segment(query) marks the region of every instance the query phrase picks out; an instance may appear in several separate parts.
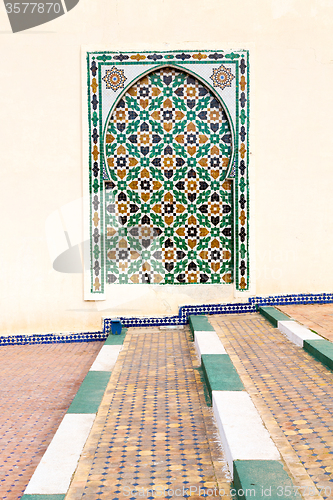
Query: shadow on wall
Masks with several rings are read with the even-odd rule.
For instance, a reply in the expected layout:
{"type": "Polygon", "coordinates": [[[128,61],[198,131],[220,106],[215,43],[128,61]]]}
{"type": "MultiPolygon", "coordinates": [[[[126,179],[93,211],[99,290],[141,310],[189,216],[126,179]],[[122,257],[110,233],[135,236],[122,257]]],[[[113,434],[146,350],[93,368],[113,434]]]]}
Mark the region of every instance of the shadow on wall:
{"type": "MultiPolygon", "coordinates": [[[[48,247],[54,271],[65,273],[83,273],[84,269],[90,270],[90,240],[83,241],[81,229],[82,225],[82,213],[83,199],[81,198],[63,206],[58,210],[55,211],[47,218],[45,228],[48,247]]],[[[131,248],[127,248],[127,245],[120,231],[113,229],[113,238],[117,240],[120,251],[127,252],[135,252],[137,258],[141,256],[141,261],[143,267],[146,266],[145,277],[145,283],[153,283],[153,279],[150,271],[152,268],[147,260],[147,256],[142,255],[150,246],[154,244],[155,254],[162,251],[158,231],[154,230],[147,232],[145,227],[138,225],[130,228],[131,240],[131,248]]],[[[99,273],[101,269],[97,259],[92,265],[95,272],[97,265],[99,273]]],[[[98,233],[92,235],[95,243],[97,243],[100,236],[98,233]]],[[[165,270],[161,268],[161,272],[165,274],[165,270]]]]}

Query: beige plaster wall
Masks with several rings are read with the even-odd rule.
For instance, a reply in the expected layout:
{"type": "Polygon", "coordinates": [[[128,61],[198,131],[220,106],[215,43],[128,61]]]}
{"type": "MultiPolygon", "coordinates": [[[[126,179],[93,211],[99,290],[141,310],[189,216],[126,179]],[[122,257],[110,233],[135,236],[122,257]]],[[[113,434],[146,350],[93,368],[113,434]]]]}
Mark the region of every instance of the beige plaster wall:
{"type": "Polygon", "coordinates": [[[332,184],[333,44],[333,0],[234,0],[167,0],[80,0],[79,4],[67,14],[45,25],[12,35],[4,7],[0,7],[0,91],[1,225],[1,334],[95,330],[100,328],[101,317],[110,313],[151,314],[174,314],[180,304],[210,301],[232,301],[234,296],[232,287],[172,289],[154,287],[142,294],[136,288],[121,302],[118,291],[109,288],[107,301],[103,304],[83,301],[83,277],[79,274],[61,274],[53,270],[45,230],[45,222],[53,212],[82,196],[81,71],[81,46],[102,47],[109,50],[250,48],[252,61],[251,156],[252,203],[251,210],[252,261],[256,266],[252,292],[261,295],[271,294],[332,291],[333,267],[331,263],[333,205],[331,201],[332,184]]]}

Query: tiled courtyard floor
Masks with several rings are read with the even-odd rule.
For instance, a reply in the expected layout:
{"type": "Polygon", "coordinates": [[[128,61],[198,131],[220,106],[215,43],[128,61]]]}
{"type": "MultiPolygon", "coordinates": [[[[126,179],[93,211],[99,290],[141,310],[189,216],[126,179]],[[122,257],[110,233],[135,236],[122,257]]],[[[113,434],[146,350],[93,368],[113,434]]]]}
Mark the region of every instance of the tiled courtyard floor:
{"type": "MultiPolygon", "coordinates": [[[[288,341],[285,336],[275,329],[259,314],[245,314],[243,315],[222,315],[209,318],[242,378],[244,385],[252,397],[262,417],[290,468],[299,479],[298,484],[311,486],[308,476],[313,480],[323,498],[332,498],[333,494],[333,373],[313,358],[301,348],[288,341]],[[298,466],[300,460],[304,466],[298,466]]],[[[316,496],[307,489],[307,498],[316,496]]]]}
{"type": "MultiPolygon", "coordinates": [[[[223,499],[230,500],[230,475],[218,439],[211,408],[207,407],[194,345],[189,339],[188,327],[171,329],[145,328],[129,329],[112,375],[93,428],[82,455],[66,500],[114,500],[135,497],[128,491],[144,489],[146,498],[154,498],[146,491],[156,487],[160,498],[171,498],[172,492],[192,491],[191,499],[202,498],[202,491],[216,488],[224,491],[223,499]]],[[[333,373],[275,329],[259,314],[208,316],[238,371],[297,484],[305,488],[304,500],[319,500],[333,497],[333,373]],[[315,484],[318,490],[311,489],[315,484]]],[[[0,500],[18,500],[47,447],[80,385],[104,342],[83,343],[24,346],[6,346],[0,348],[0,500]]],[[[320,318],[314,318],[319,325],[324,323],[320,318]]],[[[285,311],[296,319],[295,314],[285,311]]]]}
{"type": "MultiPolygon", "coordinates": [[[[157,328],[130,328],[125,339],[124,347],[119,356],[94,425],[65,500],[111,500],[140,497],[132,490],[141,491],[144,498],[171,498],[173,491],[178,498],[183,498],[192,486],[192,500],[199,498],[199,489],[218,488],[225,491],[224,500],[229,499],[229,488],[230,476],[220,448],[216,440],[216,429],[212,419],[212,411],[206,404],[193,343],[189,341],[187,328],[161,330],[157,328]],[[151,495],[150,489],[156,489],[156,494],[151,495]]],[[[213,498],[220,498],[218,494],[213,498]]]]}
{"type": "Polygon", "coordinates": [[[0,346],[0,500],[17,500],[21,498],[28,483],[86,374],[104,342],[91,342],[89,343],[77,343],[42,345],[0,346]]]}
{"type": "Polygon", "coordinates": [[[313,330],[320,335],[333,342],[333,304],[314,304],[310,305],[297,305],[277,306],[279,310],[288,315],[308,328],[313,330]]]}

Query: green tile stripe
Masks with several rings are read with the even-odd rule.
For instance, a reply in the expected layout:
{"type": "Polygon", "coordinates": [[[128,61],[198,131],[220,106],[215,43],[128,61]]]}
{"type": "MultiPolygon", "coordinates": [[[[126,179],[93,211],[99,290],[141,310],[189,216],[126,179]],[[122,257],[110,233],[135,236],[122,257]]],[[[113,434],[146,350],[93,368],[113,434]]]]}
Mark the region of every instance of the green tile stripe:
{"type": "Polygon", "coordinates": [[[258,310],[276,329],[278,326],[278,321],[292,321],[290,317],[277,310],[275,307],[271,306],[260,306],[258,310]]]}
{"type": "Polygon", "coordinates": [[[107,338],[104,344],[105,345],[122,345],[126,336],[127,328],[122,328],[122,331],[120,335],[118,335],[110,334],[107,338]]]}
{"type": "Polygon", "coordinates": [[[319,361],[327,367],[333,371],[333,345],[330,341],[323,339],[318,340],[304,340],[303,348],[310,354],[319,361]]]}
{"type": "Polygon", "coordinates": [[[301,497],[288,474],[284,469],[281,462],[273,460],[236,460],[233,465],[234,475],[233,484],[236,491],[236,495],[239,500],[247,500],[250,498],[276,500],[285,500],[293,498],[299,500],[301,500],[301,497]]]}
{"type": "MultiPolygon", "coordinates": [[[[98,410],[111,375],[111,371],[89,371],[83,381],[66,414],[96,414],[98,410]]],[[[36,493],[32,494],[24,494],[21,498],[21,500],[64,500],[66,495],[67,494],[41,494],[36,493]]],[[[125,327],[120,335],[109,335],[104,344],[105,345],[119,345],[123,344],[127,330],[125,327]]]]}
{"type": "Polygon", "coordinates": [[[189,323],[190,329],[192,333],[192,341],[194,338],[194,332],[197,331],[215,331],[211,324],[209,322],[207,317],[203,315],[190,315],[189,318],[189,323]]]}
{"type": "MultiPolygon", "coordinates": [[[[67,412],[68,413],[97,413],[100,404],[107,386],[111,373],[108,371],[89,371],[82,383],[67,412]]],[[[122,345],[126,336],[127,328],[123,328],[121,335],[116,335],[110,334],[103,345],[122,345]]]]}
{"type": "Polygon", "coordinates": [[[21,498],[21,500],[64,500],[66,495],[64,494],[24,494],[21,498]]]}
{"type": "Polygon", "coordinates": [[[228,354],[203,354],[201,357],[202,367],[204,378],[210,395],[212,398],[212,391],[240,391],[245,390],[240,378],[228,354]]]}
{"type": "Polygon", "coordinates": [[[101,371],[89,371],[82,383],[67,412],[68,413],[87,413],[91,414],[97,412],[102,399],[110,377],[111,372],[101,371]]]}
{"type": "MultiPolygon", "coordinates": [[[[294,488],[293,483],[287,472],[284,470],[282,462],[275,460],[233,460],[233,484],[234,488],[231,492],[232,496],[238,500],[246,500],[254,498],[267,500],[267,496],[270,500],[286,500],[291,497],[301,500],[301,497],[294,488]]],[[[208,390],[211,400],[212,398],[212,391],[245,391],[245,388],[228,354],[201,354],[201,360],[202,374],[208,390]]],[[[206,323],[201,323],[211,326],[206,316],[206,323]]],[[[209,328],[208,332],[215,329],[209,328]]],[[[205,317],[200,316],[201,320],[205,317]]],[[[191,329],[195,332],[196,328],[191,329]]],[[[191,316],[190,318],[199,318],[191,316]]]]}

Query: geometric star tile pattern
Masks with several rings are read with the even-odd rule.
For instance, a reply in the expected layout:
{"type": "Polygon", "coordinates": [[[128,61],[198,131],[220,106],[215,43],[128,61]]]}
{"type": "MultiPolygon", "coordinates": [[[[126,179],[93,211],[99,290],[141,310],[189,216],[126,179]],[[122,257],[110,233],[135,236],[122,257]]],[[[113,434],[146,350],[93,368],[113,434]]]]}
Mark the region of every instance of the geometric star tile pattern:
{"type": "Polygon", "coordinates": [[[206,404],[193,343],[189,341],[189,330],[182,329],[163,331],[156,328],[129,329],[121,352],[111,376],[108,387],[65,500],[87,499],[92,500],[116,500],[140,498],[189,498],[198,499],[208,494],[218,499],[230,500],[230,475],[225,458],[216,438],[217,430],[213,421],[211,410],[206,404]]]}
{"type": "Polygon", "coordinates": [[[233,240],[232,235],[232,181],[225,179],[232,151],[230,126],[225,112],[220,103],[207,87],[190,75],[171,68],[164,68],[141,79],[127,91],[117,105],[107,125],[105,150],[111,181],[106,184],[106,225],[107,283],[154,283],[177,284],[204,283],[232,283],[233,240]]]}
{"type": "Polygon", "coordinates": [[[229,355],[238,357],[239,369],[243,371],[245,387],[248,391],[252,384],[255,396],[260,398],[260,405],[270,411],[271,415],[268,423],[275,422],[277,429],[270,429],[273,437],[282,433],[297,457],[293,464],[298,469],[301,462],[312,483],[302,480],[300,493],[305,493],[305,498],[313,498],[319,493],[325,500],[333,497],[333,424],[332,420],[333,380],[333,373],[304,350],[293,344],[278,330],[274,328],[258,314],[210,316],[210,321],[214,326],[229,355]],[[248,388],[246,383],[247,379],[251,380],[248,388]]]}

